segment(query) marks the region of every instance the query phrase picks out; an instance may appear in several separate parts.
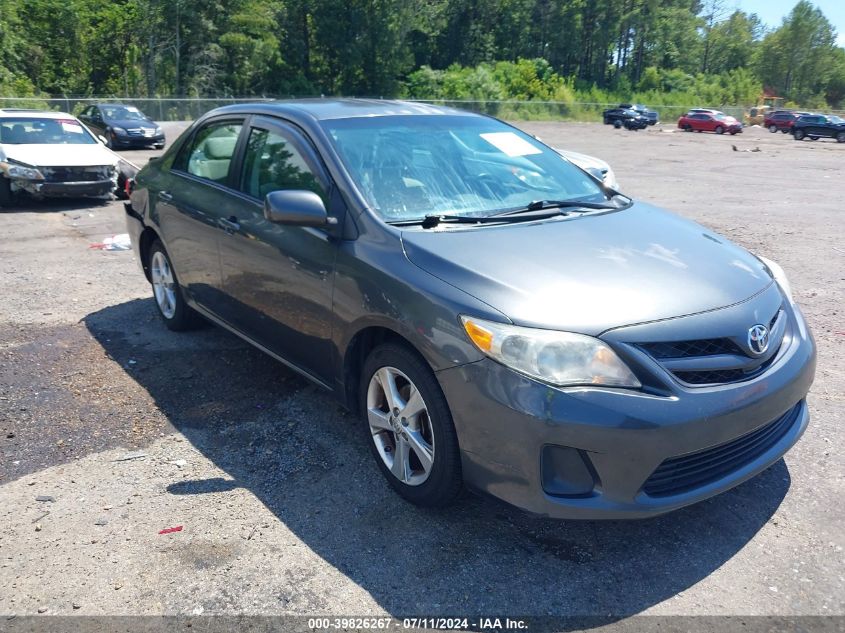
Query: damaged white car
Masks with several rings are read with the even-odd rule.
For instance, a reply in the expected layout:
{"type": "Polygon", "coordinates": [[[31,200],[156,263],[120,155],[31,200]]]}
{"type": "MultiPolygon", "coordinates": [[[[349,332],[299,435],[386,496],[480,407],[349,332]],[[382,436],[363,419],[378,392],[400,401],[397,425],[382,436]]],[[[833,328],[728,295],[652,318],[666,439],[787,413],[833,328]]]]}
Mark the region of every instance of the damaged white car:
{"type": "Polygon", "coordinates": [[[36,198],[51,197],[92,197],[111,200],[113,193],[121,197],[125,191],[125,183],[137,173],[137,167],[110,150],[77,119],[65,113],[30,110],[0,109],[0,207],[10,207],[19,195],[28,195],[36,198]]]}

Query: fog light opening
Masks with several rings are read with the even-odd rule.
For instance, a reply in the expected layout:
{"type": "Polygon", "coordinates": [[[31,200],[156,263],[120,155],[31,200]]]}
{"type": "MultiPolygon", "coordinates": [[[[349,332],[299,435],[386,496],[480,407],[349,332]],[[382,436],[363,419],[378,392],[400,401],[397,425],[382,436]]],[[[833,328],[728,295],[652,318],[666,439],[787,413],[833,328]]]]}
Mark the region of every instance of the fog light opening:
{"type": "Polygon", "coordinates": [[[573,498],[593,496],[597,491],[600,481],[586,452],[575,448],[551,445],[543,446],[541,457],[541,474],[543,491],[551,496],[573,498]]]}

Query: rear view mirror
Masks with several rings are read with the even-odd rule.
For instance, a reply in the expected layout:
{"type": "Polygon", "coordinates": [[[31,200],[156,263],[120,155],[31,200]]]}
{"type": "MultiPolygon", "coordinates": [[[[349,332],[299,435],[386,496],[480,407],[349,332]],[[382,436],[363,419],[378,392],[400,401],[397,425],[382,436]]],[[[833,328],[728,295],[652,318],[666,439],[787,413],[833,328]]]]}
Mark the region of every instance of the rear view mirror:
{"type": "Polygon", "coordinates": [[[278,190],[266,195],[264,205],[264,217],[271,222],[286,225],[320,227],[337,223],[336,218],[329,218],[322,198],[314,192],[307,190],[278,190]]]}

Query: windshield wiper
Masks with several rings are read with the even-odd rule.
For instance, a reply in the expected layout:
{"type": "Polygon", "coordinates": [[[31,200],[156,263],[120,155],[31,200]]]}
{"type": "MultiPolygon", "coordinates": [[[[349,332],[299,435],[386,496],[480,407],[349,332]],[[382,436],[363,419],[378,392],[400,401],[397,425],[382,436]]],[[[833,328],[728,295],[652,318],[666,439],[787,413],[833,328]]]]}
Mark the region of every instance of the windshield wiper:
{"type": "Polygon", "coordinates": [[[550,209],[577,209],[602,210],[613,210],[623,208],[615,204],[600,203],[574,200],[535,200],[522,207],[506,211],[491,217],[498,217],[516,215],[531,212],[550,209]]]}
{"type": "Polygon", "coordinates": [[[521,215],[517,217],[502,217],[506,214],[499,214],[487,216],[471,216],[448,214],[437,215],[429,214],[420,219],[407,220],[391,222],[389,223],[396,226],[419,225],[426,229],[434,228],[442,223],[465,224],[484,224],[526,221],[546,218],[561,215],[568,215],[568,212],[555,208],[537,209],[535,213],[521,215]]]}

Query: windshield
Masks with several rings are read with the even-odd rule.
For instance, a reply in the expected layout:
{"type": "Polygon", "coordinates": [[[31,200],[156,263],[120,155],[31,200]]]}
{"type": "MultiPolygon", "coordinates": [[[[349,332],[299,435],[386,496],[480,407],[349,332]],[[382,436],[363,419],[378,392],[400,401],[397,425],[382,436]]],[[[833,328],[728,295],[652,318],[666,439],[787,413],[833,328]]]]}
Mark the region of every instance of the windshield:
{"type": "Polygon", "coordinates": [[[137,108],[130,106],[101,106],[101,109],[105,118],[113,120],[147,120],[147,117],[140,112],[137,108]]]}
{"type": "Polygon", "coordinates": [[[96,144],[98,141],[84,129],[80,122],[73,118],[60,119],[34,118],[17,117],[0,119],[0,143],[9,144],[96,144]]]}
{"type": "Polygon", "coordinates": [[[841,117],[833,115],[829,117],[829,121],[836,124],[842,123],[844,121],[841,117]]]}
{"type": "Polygon", "coordinates": [[[411,115],[339,119],[322,123],[341,159],[370,206],[387,222],[421,219],[428,215],[446,215],[453,214],[486,216],[525,206],[535,200],[571,200],[604,202],[607,198],[594,179],[533,138],[496,120],[478,116],[411,115]]]}

